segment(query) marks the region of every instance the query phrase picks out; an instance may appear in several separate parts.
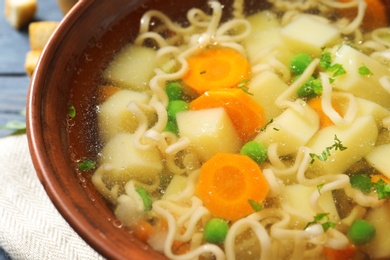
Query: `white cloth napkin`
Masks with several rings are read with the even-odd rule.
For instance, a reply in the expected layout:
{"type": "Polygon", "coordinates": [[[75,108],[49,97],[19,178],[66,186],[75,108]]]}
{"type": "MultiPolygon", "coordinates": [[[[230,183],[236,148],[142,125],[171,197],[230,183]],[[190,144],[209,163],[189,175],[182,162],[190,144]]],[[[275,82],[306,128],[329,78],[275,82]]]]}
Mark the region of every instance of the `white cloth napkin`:
{"type": "Polygon", "coordinates": [[[57,259],[104,259],[85,242],[69,225],[56,209],[47,195],[36,174],[29,153],[26,134],[18,136],[12,136],[0,139],[0,247],[4,248],[12,259],[57,259]]]}

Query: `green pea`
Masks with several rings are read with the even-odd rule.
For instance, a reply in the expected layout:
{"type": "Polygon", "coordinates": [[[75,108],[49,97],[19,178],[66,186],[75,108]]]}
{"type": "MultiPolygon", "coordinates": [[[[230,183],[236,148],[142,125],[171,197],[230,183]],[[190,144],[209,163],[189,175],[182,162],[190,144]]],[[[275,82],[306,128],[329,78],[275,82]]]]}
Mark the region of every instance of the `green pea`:
{"type": "Polygon", "coordinates": [[[290,62],[290,70],[295,74],[302,74],[308,66],[312,61],[313,60],[311,56],[309,54],[303,53],[299,53],[292,57],[291,61],[290,62]]]}
{"type": "Polygon", "coordinates": [[[246,143],[245,143],[241,149],[239,154],[246,155],[256,162],[257,163],[262,163],[266,161],[267,157],[267,147],[263,144],[256,141],[250,141],[246,143]]]}
{"type": "Polygon", "coordinates": [[[140,196],[143,201],[144,205],[145,211],[150,211],[152,208],[152,200],[149,194],[144,188],[139,187],[135,189],[137,190],[136,191],[140,196]]]}
{"type": "Polygon", "coordinates": [[[179,111],[180,112],[188,110],[189,106],[190,105],[186,102],[182,100],[174,100],[169,102],[167,108],[168,118],[173,121],[176,122],[176,115],[179,111]]]}
{"type": "Polygon", "coordinates": [[[177,135],[179,133],[178,128],[176,121],[169,120],[168,119],[167,124],[165,128],[165,132],[166,131],[173,133],[177,135]]]}
{"type": "Polygon", "coordinates": [[[352,243],[358,245],[366,244],[374,239],[376,232],[376,230],[374,226],[369,222],[365,220],[355,220],[350,227],[347,234],[352,243]]]}
{"type": "Polygon", "coordinates": [[[173,81],[168,83],[167,82],[166,88],[165,90],[168,97],[169,101],[178,100],[182,100],[184,95],[182,88],[182,87],[179,82],[173,81]]]}
{"type": "Polygon", "coordinates": [[[206,224],[204,230],[204,238],[207,242],[215,244],[219,244],[223,243],[225,239],[229,229],[228,223],[224,220],[219,218],[211,218],[206,224]]]}
{"type": "Polygon", "coordinates": [[[322,94],[322,85],[320,80],[313,77],[310,77],[307,82],[302,85],[297,91],[297,95],[301,98],[311,99],[322,94]]]}
{"type": "Polygon", "coordinates": [[[371,181],[371,177],[364,173],[354,173],[354,174],[350,176],[350,183],[352,187],[361,191],[365,193],[369,193],[371,190],[373,186],[373,184],[371,181]]]}

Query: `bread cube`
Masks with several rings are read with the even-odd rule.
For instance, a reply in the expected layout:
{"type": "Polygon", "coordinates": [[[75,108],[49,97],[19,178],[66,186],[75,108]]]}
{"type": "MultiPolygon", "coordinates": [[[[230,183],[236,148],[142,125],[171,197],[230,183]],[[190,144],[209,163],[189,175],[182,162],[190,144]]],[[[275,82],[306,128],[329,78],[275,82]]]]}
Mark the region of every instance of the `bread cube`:
{"type": "Polygon", "coordinates": [[[390,144],[384,144],[377,146],[369,153],[365,156],[365,158],[371,165],[373,167],[387,177],[390,178],[390,144]]]}
{"type": "Polygon", "coordinates": [[[27,52],[24,67],[25,65],[25,68],[27,75],[31,77],[34,71],[41,54],[41,51],[37,51],[31,51],[27,52]]]}
{"type": "Polygon", "coordinates": [[[326,160],[324,161],[317,159],[309,166],[308,170],[318,175],[325,174],[340,174],[346,171],[350,167],[370,152],[374,147],[378,133],[378,128],[373,117],[371,116],[363,116],[358,118],[350,124],[346,125],[334,125],[323,128],[317,132],[307,144],[314,154],[319,155],[325,150],[330,147],[335,143],[335,135],[340,140],[342,144],[347,149],[343,150],[330,149],[330,154],[326,160]]]}
{"type": "Polygon", "coordinates": [[[37,22],[33,22],[29,24],[29,29],[28,27],[29,34],[29,38],[30,46],[31,50],[35,50],[42,51],[53,33],[55,31],[59,24],[59,22],[51,21],[41,21],[37,22]]]}
{"type": "Polygon", "coordinates": [[[150,79],[154,76],[154,70],[156,66],[156,51],[150,48],[143,47],[141,46],[129,45],[125,47],[117,54],[103,73],[103,77],[110,83],[125,88],[136,90],[144,90],[148,88],[150,79]]]}
{"type": "Polygon", "coordinates": [[[267,147],[273,143],[278,143],[278,154],[282,156],[284,155],[295,154],[301,146],[305,145],[316,132],[319,128],[319,118],[316,112],[304,102],[301,104],[297,100],[297,104],[301,105],[302,109],[302,113],[299,112],[291,108],[287,108],[284,112],[274,119],[272,123],[268,124],[265,130],[259,133],[255,138],[255,140],[265,144],[267,147]]]}
{"type": "Polygon", "coordinates": [[[295,20],[290,23],[281,30],[281,34],[286,42],[290,47],[290,48],[296,52],[304,52],[312,55],[317,57],[322,53],[322,48],[333,45],[335,43],[336,43],[340,36],[340,32],[338,28],[331,24],[320,21],[313,16],[307,15],[301,15],[295,20]]]}
{"type": "Polygon", "coordinates": [[[276,105],[275,101],[279,95],[283,93],[288,87],[286,83],[274,73],[266,71],[252,79],[248,85],[248,91],[253,94],[252,97],[264,110],[265,119],[267,123],[268,122],[275,117],[282,113],[283,110],[276,105]]]}
{"type": "MultiPolygon", "coordinates": [[[[138,128],[139,122],[135,115],[127,108],[130,102],[136,102],[147,104],[151,98],[145,93],[143,93],[125,89],[123,89],[115,93],[99,106],[98,120],[99,124],[99,129],[103,142],[107,141],[114,137],[118,133],[125,132],[132,133],[138,128]]],[[[154,118],[154,114],[150,112],[147,112],[147,116],[151,122],[154,118]]]]}
{"type": "Polygon", "coordinates": [[[192,144],[192,148],[199,157],[202,162],[206,161],[219,152],[236,153],[240,150],[242,143],[227,113],[221,106],[217,108],[197,110],[191,110],[178,113],[176,117],[180,136],[189,138],[192,144]]]}
{"type": "Polygon", "coordinates": [[[28,24],[33,18],[36,12],[37,8],[37,0],[5,0],[5,17],[6,19],[9,23],[11,25],[16,29],[20,29],[28,24]]]}
{"type": "MultiPolygon", "coordinates": [[[[379,79],[384,76],[390,76],[390,71],[387,67],[359,51],[347,45],[343,45],[336,53],[333,62],[335,64],[341,64],[347,73],[336,77],[335,76],[334,87],[335,89],[351,93],[358,97],[370,100],[388,109],[390,108],[390,93],[383,88],[379,82],[379,79]],[[361,75],[358,69],[362,66],[366,66],[372,73],[372,75],[361,75]]],[[[330,76],[332,77],[333,72],[330,72],[330,76]]]]}

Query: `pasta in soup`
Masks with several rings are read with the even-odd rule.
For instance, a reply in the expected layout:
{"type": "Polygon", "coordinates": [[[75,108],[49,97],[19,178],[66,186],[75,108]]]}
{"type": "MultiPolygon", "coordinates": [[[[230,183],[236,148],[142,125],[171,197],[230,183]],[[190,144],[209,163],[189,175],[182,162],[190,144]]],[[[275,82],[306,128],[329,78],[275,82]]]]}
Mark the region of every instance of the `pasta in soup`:
{"type": "Polygon", "coordinates": [[[115,56],[103,73],[104,84],[99,87],[98,121],[100,138],[103,144],[91,181],[98,191],[111,205],[117,219],[137,237],[171,259],[341,259],[390,258],[390,201],[390,131],[390,32],[385,4],[378,0],[364,1],[306,0],[302,1],[268,0],[267,8],[245,12],[243,0],[235,0],[231,11],[215,0],[209,2],[210,10],[188,9],[186,25],[177,23],[160,11],[150,9],[142,17],[138,36],[115,56]],[[222,13],[230,11],[230,19],[222,19],[222,13]]]}

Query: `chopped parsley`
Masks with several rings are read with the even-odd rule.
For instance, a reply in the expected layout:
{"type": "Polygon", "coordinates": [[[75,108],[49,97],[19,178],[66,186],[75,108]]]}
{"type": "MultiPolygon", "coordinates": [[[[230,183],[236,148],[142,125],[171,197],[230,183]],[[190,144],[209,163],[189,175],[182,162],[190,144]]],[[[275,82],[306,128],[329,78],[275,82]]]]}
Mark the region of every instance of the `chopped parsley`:
{"type": "Polygon", "coordinates": [[[83,172],[93,169],[96,167],[96,162],[93,161],[93,160],[86,158],[84,159],[78,163],[78,169],[83,172]]]}
{"type": "Polygon", "coordinates": [[[324,69],[328,71],[333,72],[333,74],[331,78],[329,78],[329,82],[332,83],[333,83],[335,79],[333,78],[347,73],[346,72],[346,71],[341,64],[337,63],[332,65],[332,58],[330,53],[328,52],[324,52],[321,54],[320,61],[320,66],[324,69]]]}
{"type": "Polygon", "coordinates": [[[76,110],[74,105],[70,105],[69,107],[68,114],[70,118],[74,118],[76,115],[76,110]]]}
{"type": "Polygon", "coordinates": [[[263,206],[259,203],[251,199],[248,200],[248,201],[251,206],[255,212],[261,211],[263,208],[263,206]]]}
{"type": "Polygon", "coordinates": [[[206,73],[205,69],[204,71],[201,71],[200,73],[201,75],[206,73]]]}
{"type": "Polygon", "coordinates": [[[321,194],[321,190],[325,184],[319,184],[318,186],[317,184],[317,189],[319,193],[320,194],[321,194]]]}
{"type": "Polygon", "coordinates": [[[381,179],[379,181],[375,183],[375,188],[377,192],[378,196],[378,199],[386,199],[390,197],[390,184],[388,183],[387,183],[381,179]]]}
{"type": "Polygon", "coordinates": [[[307,224],[304,229],[305,229],[314,224],[321,224],[323,228],[324,232],[325,232],[330,228],[334,228],[336,225],[336,223],[332,222],[329,221],[329,213],[319,213],[314,216],[314,220],[308,223],[307,224]]]}
{"type": "Polygon", "coordinates": [[[250,93],[247,84],[249,81],[248,79],[244,79],[246,80],[242,80],[239,84],[238,82],[237,87],[245,92],[246,94],[253,95],[253,93],[250,93]]]}
{"type": "Polygon", "coordinates": [[[332,149],[342,151],[348,148],[344,146],[343,146],[341,141],[337,138],[337,135],[335,135],[334,138],[334,144],[331,146],[325,148],[323,152],[319,155],[312,153],[309,154],[312,159],[310,163],[312,164],[315,160],[316,159],[320,160],[321,161],[326,161],[330,155],[332,149]]]}
{"type": "Polygon", "coordinates": [[[368,76],[373,75],[373,74],[368,67],[367,68],[364,64],[360,67],[359,67],[358,71],[360,75],[364,76],[368,76]]]}
{"type": "Polygon", "coordinates": [[[324,52],[321,54],[320,61],[320,66],[326,70],[330,68],[332,60],[331,55],[329,52],[324,52]]]}
{"type": "Polygon", "coordinates": [[[275,119],[272,119],[264,125],[260,130],[261,131],[265,131],[268,126],[275,121],[273,120],[275,119]]]}

